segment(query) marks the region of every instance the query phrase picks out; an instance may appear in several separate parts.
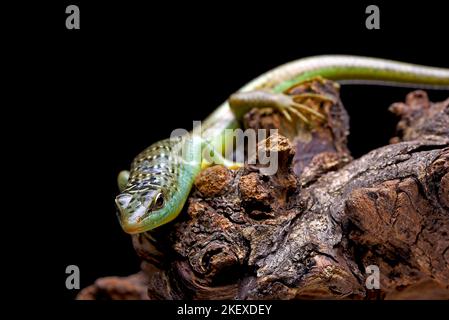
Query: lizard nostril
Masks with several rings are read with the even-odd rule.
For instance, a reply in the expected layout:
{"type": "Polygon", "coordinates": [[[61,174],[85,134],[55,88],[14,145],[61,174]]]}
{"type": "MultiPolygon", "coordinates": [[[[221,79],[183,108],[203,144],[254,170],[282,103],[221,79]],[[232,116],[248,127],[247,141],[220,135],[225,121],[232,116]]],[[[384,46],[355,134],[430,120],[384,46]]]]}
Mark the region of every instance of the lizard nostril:
{"type": "Polygon", "coordinates": [[[132,197],[130,194],[121,194],[116,197],[116,203],[119,208],[124,209],[128,207],[128,206],[131,201],[132,197]]]}

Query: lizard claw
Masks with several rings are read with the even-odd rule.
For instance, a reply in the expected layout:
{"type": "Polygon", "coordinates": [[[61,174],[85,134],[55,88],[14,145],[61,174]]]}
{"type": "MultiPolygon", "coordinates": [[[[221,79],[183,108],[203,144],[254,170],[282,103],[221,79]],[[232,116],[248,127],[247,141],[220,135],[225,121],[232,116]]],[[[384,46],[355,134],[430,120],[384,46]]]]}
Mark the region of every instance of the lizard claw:
{"type": "Polygon", "coordinates": [[[332,98],[327,96],[313,93],[302,93],[304,94],[293,95],[291,96],[287,95],[283,95],[282,98],[277,101],[276,107],[283,115],[287,121],[292,122],[292,118],[291,114],[295,116],[306,124],[310,124],[310,121],[306,115],[307,114],[312,115],[320,119],[324,120],[325,116],[321,113],[306,105],[298,101],[308,99],[324,101],[335,102],[332,98]]]}
{"type": "MultiPolygon", "coordinates": [[[[296,109],[294,105],[287,107],[289,112],[293,113],[294,114],[305,123],[308,124],[310,123],[308,119],[300,111],[296,109]]],[[[291,121],[290,119],[289,121],[291,121]]]]}
{"type": "Polygon", "coordinates": [[[292,122],[293,121],[291,115],[290,117],[289,110],[291,113],[291,108],[287,107],[285,108],[281,108],[279,109],[280,111],[286,119],[288,122],[292,122]]]}
{"type": "Polygon", "coordinates": [[[302,93],[294,95],[290,95],[283,93],[277,93],[266,90],[254,90],[256,91],[243,92],[239,92],[232,95],[229,99],[229,105],[234,114],[243,116],[243,114],[253,108],[271,107],[279,111],[288,122],[293,122],[293,116],[305,123],[310,124],[310,115],[323,120],[325,116],[313,108],[306,105],[311,101],[313,102],[318,101],[314,105],[320,106],[322,102],[330,102],[335,103],[335,100],[331,97],[322,94],[312,93],[302,93]]]}
{"type": "Polygon", "coordinates": [[[325,119],[324,115],[313,109],[303,104],[299,103],[293,103],[291,107],[299,110],[303,110],[321,119],[325,119]]]}

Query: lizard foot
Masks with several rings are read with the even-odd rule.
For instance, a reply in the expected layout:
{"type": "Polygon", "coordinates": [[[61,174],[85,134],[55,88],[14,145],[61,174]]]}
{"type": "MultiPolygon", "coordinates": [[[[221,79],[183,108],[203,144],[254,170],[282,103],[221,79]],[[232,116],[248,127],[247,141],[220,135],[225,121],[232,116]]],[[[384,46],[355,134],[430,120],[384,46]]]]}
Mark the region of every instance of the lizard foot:
{"type": "Polygon", "coordinates": [[[309,100],[322,102],[325,101],[334,101],[332,98],[325,95],[313,93],[301,93],[293,95],[289,95],[284,93],[277,93],[267,90],[254,90],[256,91],[243,92],[239,92],[232,95],[229,99],[229,104],[231,109],[238,118],[248,111],[252,108],[261,108],[270,107],[279,111],[289,122],[293,121],[292,117],[293,115],[307,124],[311,123],[306,115],[312,115],[320,119],[325,119],[324,115],[307,105],[309,100]]]}
{"type": "Polygon", "coordinates": [[[319,112],[308,106],[303,102],[308,99],[323,101],[333,101],[333,99],[327,96],[319,94],[311,93],[302,93],[295,95],[286,95],[282,94],[281,98],[277,100],[275,106],[283,115],[289,122],[292,122],[292,115],[294,115],[305,123],[310,124],[309,118],[305,115],[312,115],[320,119],[324,120],[325,116],[319,112]]]}

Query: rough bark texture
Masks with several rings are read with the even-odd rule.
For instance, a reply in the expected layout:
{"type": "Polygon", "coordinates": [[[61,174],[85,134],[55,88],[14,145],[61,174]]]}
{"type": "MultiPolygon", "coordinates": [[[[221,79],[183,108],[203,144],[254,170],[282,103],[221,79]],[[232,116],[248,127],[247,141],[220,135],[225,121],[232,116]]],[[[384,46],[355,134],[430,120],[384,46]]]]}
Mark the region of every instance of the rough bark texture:
{"type": "Polygon", "coordinates": [[[156,230],[152,234],[134,236],[133,242],[137,252],[143,258],[143,272],[138,277],[141,284],[136,285],[136,277],[100,280],[80,293],[79,298],[143,298],[141,287],[147,288],[149,299],[322,299],[407,299],[422,298],[449,299],[449,100],[434,104],[430,103],[425,92],[416,91],[409,94],[405,102],[392,105],[391,110],[401,117],[398,127],[398,136],[392,139],[391,144],[372,151],[359,159],[352,161],[346,146],[346,138],[349,131],[347,114],[338,96],[338,87],[331,82],[313,81],[292,89],[290,93],[307,92],[325,93],[336,98],[336,103],[309,100],[304,103],[328,115],[326,123],[314,119],[312,126],[286,123],[279,114],[270,110],[253,110],[245,116],[245,125],[254,128],[280,128],[279,133],[259,143],[259,148],[278,155],[279,169],[275,175],[264,175],[264,166],[248,165],[237,171],[231,171],[221,166],[214,166],[203,171],[197,179],[185,211],[176,222],[156,230]],[[380,289],[367,290],[365,267],[376,264],[380,271],[380,289]],[[123,284],[128,281],[132,289],[123,284]]]}
{"type": "Polygon", "coordinates": [[[78,300],[148,300],[147,289],[148,276],[143,271],[127,277],[109,277],[97,279],[94,284],[82,290],[77,297],[78,300]]]}

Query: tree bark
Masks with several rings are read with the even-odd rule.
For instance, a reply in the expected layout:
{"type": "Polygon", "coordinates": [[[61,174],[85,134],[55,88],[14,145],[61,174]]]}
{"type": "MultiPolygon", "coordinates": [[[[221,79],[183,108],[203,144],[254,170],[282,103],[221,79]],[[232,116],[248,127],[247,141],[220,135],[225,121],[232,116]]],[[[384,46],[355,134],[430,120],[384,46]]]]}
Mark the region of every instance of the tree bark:
{"type": "MultiPolygon", "coordinates": [[[[135,286],[147,288],[149,299],[414,299],[449,299],[449,99],[433,105],[424,91],[416,91],[409,94],[405,103],[395,103],[389,109],[400,117],[397,137],[391,138],[391,144],[372,151],[353,161],[345,143],[349,132],[348,116],[339,98],[337,85],[332,82],[315,80],[291,89],[289,93],[313,92],[332,96],[336,102],[303,101],[308,106],[326,114],[328,120],[312,119],[312,125],[288,123],[276,112],[270,109],[254,109],[245,116],[245,126],[252,128],[278,128],[280,133],[260,142],[258,147],[271,154],[278,153],[279,169],[275,175],[265,175],[263,165],[248,165],[234,172],[218,165],[202,171],[197,179],[185,210],[175,222],[157,229],[150,234],[133,236],[133,244],[142,261],[143,275],[137,285],[135,276],[130,277],[135,286]],[[367,275],[365,267],[376,265],[380,272],[380,289],[368,289],[365,283],[367,275]]],[[[78,297],[95,298],[107,296],[107,291],[97,283],[83,290],[78,297]]],[[[140,293],[129,297],[140,299],[140,293]]]]}

